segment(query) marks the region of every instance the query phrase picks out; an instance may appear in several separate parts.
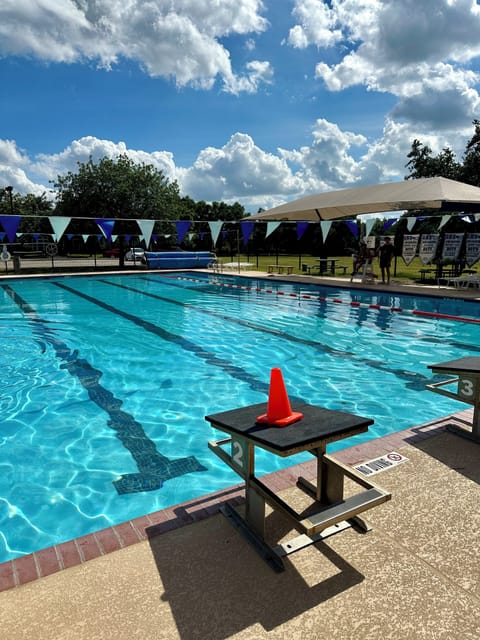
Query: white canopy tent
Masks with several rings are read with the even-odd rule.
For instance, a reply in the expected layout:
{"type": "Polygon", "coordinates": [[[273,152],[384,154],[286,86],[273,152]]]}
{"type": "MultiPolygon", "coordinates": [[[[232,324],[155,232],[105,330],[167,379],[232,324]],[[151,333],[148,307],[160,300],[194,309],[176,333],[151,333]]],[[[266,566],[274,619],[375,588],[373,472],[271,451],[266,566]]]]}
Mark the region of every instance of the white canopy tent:
{"type": "Polygon", "coordinates": [[[475,186],[440,177],[436,177],[389,183],[363,186],[328,192],[307,196],[248,217],[252,221],[286,220],[293,221],[308,221],[331,220],[365,214],[409,210],[437,209],[447,211],[480,211],[480,188],[475,186]]]}

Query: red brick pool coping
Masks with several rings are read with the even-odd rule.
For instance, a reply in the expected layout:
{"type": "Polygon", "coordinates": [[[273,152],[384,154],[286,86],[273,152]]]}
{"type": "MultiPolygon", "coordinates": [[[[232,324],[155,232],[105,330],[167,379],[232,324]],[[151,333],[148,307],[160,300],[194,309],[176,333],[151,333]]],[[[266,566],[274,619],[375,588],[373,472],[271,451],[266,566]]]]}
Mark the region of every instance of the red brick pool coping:
{"type": "MultiPolygon", "coordinates": [[[[218,513],[221,506],[227,502],[234,505],[240,505],[244,499],[243,484],[241,484],[128,521],[0,564],[0,591],[10,589],[72,567],[160,534],[204,519],[218,513]]],[[[380,456],[409,444],[413,444],[444,431],[447,424],[457,420],[471,422],[473,410],[466,410],[443,418],[382,437],[336,452],[335,457],[346,464],[352,465],[380,456]]],[[[281,491],[292,486],[300,474],[312,477],[315,472],[315,459],[307,462],[284,469],[262,478],[274,492],[281,491]]]]}

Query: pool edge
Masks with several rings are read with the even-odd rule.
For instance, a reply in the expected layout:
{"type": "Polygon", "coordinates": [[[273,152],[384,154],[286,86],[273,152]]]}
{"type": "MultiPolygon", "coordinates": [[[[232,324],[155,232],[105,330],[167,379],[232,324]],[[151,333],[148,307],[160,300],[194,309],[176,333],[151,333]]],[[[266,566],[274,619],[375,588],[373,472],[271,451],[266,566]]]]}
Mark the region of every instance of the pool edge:
{"type": "MultiPolygon", "coordinates": [[[[98,531],[18,558],[0,563],[0,592],[14,588],[81,564],[161,534],[205,519],[220,512],[220,507],[226,502],[236,505],[243,503],[243,484],[240,483],[219,491],[160,510],[98,531]]],[[[351,465],[357,464],[441,433],[446,430],[446,425],[453,420],[471,420],[472,409],[466,409],[407,429],[389,434],[336,452],[332,455],[344,463],[351,465]]],[[[308,476],[308,468],[316,464],[314,459],[268,474],[264,479],[276,492],[286,489],[294,484],[299,468],[306,468],[302,473],[308,476]]]]}

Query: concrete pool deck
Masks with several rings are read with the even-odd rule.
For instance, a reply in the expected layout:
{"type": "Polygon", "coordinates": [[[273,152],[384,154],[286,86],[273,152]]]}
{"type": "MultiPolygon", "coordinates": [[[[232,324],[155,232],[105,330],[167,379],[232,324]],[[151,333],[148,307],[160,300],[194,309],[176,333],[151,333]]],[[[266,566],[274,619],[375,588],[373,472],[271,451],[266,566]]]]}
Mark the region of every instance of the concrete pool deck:
{"type": "MultiPolygon", "coordinates": [[[[392,500],[364,514],[374,529],[365,535],[348,530],[290,556],[284,574],[273,573],[217,509],[228,499],[242,508],[242,490],[240,486],[121,525],[112,535],[95,534],[73,542],[63,557],[50,551],[42,558],[29,556],[20,574],[15,563],[0,564],[0,617],[5,639],[119,639],[128,638],[200,640],[283,638],[358,640],[370,638],[457,640],[479,640],[480,622],[480,446],[444,430],[447,422],[472,419],[469,410],[337,452],[334,456],[351,466],[395,450],[408,458],[406,462],[377,474],[375,482],[392,492],[392,500]]],[[[290,468],[268,477],[271,487],[296,501],[293,483],[298,470],[290,468]]],[[[267,521],[271,540],[290,538],[294,534],[283,519],[272,513],[267,521]]],[[[446,289],[431,286],[412,287],[392,284],[385,291],[445,296],[446,289]]],[[[339,285],[338,279],[310,276],[279,276],[275,279],[339,285]]],[[[478,291],[451,291],[452,297],[478,300],[478,291]]],[[[304,464],[302,474],[313,479],[313,463],[304,464]]],[[[354,286],[342,279],[343,287],[367,289],[367,285],[354,286]]]]}
{"type": "MultiPolygon", "coordinates": [[[[196,520],[195,512],[204,508],[201,500],[171,509],[171,525],[144,523],[145,540],[0,593],[0,615],[5,639],[33,638],[37,640],[74,639],[199,639],[206,640],[279,638],[310,640],[329,638],[364,640],[374,637],[395,639],[478,640],[480,625],[480,514],[480,446],[445,430],[446,418],[333,454],[347,464],[355,464],[395,450],[409,459],[376,475],[375,482],[392,492],[392,500],[364,514],[373,528],[367,535],[347,530],[289,556],[285,573],[274,573],[224,517],[211,508],[211,515],[196,520]]],[[[270,475],[269,483],[295,503],[293,468],[270,475]]],[[[276,514],[268,515],[268,533],[274,540],[292,537],[289,524],[276,514]]],[[[314,475],[313,465],[306,463],[301,471],[310,478],[314,475]]],[[[471,411],[455,414],[456,419],[471,419],[471,411]]],[[[219,501],[233,497],[227,493],[219,501]]]]}

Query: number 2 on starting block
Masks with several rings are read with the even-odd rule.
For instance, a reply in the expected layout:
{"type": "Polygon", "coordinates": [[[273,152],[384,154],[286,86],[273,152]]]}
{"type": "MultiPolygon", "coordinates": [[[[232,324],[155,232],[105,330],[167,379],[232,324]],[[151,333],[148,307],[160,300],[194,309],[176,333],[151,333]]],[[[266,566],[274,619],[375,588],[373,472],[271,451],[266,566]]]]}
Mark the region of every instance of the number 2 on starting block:
{"type": "Polygon", "coordinates": [[[246,441],[240,438],[232,437],[231,448],[231,459],[234,466],[237,471],[242,477],[246,478],[248,475],[248,445],[246,441]]]}

